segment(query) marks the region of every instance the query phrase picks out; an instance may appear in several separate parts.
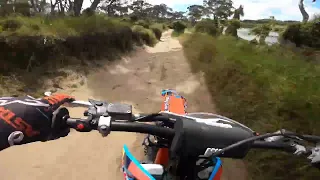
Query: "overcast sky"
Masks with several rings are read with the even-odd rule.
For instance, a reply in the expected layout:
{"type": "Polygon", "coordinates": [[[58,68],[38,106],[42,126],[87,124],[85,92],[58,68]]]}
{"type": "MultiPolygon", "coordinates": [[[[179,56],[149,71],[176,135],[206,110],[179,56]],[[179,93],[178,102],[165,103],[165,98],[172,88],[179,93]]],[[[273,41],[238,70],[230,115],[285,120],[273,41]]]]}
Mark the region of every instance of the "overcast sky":
{"type": "MultiPolygon", "coordinates": [[[[275,16],[276,19],[281,20],[302,20],[302,17],[298,7],[299,0],[232,0],[237,8],[241,3],[244,7],[245,14],[243,19],[257,19],[268,18],[271,16],[275,16]]],[[[202,4],[203,0],[146,0],[152,4],[157,4],[164,3],[175,10],[180,11],[186,11],[187,7],[194,4],[202,4]]],[[[311,17],[316,13],[320,14],[320,0],[315,3],[312,3],[312,0],[305,0],[305,6],[307,11],[311,17]]],[[[83,8],[90,7],[90,0],[84,0],[84,4],[83,8]]]]}

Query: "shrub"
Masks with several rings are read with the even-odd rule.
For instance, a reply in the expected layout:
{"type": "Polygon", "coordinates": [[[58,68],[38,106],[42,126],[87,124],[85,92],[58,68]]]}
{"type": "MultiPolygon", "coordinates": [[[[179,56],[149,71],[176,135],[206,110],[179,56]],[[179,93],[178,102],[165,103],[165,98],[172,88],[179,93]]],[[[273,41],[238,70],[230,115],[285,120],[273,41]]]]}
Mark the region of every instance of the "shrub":
{"type": "Polygon", "coordinates": [[[314,48],[320,48],[320,30],[319,32],[320,27],[320,23],[314,22],[316,21],[310,21],[312,22],[303,23],[299,23],[293,24],[288,26],[282,34],[282,38],[285,40],[288,40],[294,43],[299,47],[303,45],[308,46],[314,48]]]}
{"type": "Polygon", "coordinates": [[[261,44],[265,44],[265,40],[266,38],[269,34],[271,30],[272,30],[271,25],[267,24],[263,24],[255,26],[253,29],[252,28],[250,34],[255,34],[253,35],[259,36],[259,43],[261,44]]]}
{"type": "Polygon", "coordinates": [[[138,21],[138,19],[139,19],[137,15],[131,15],[130,18],[131,21],[134,22],[138,21]]]}
{"type": "Polygon", "coordinates": [[[228,35],[235,36],[233,37],[238,37],[237,32],[237,30],[241,27],[240,22],[240,21],[236,19],[232,19],[228,21],[228,26],[225,32],[228,35]]]}
{"type": "Polygon", "coordinates": [[[218,34],[218,30],[215,24],[212,20],[205,20],[198,22],[195,26],[195,30],[196,32],[207,33],[210,35],[215,36],[218,34]]]}
{"type": "MultiPolygon", "coordinates": [[[[59,63],[58,59],[63,59],[69,56],[79,59],[83,58],[87,60],[94,59],[98,59],[106,57],[111,57],[120,52],[124,52],[132,49],[133,43],[136,42],[129,23],[113,18],[107,18],[101,15],[91,15],[93,16],[70,17],[56,18],[35,16],[31,18],[18,16],[14,16],[0,18],[0,55],[2,59],[2,63],[0,66],[0,72],[3,74],[12,72],[12,70],[27,69],[30,59],[33,59],[31,67],[38,66],[48,63],[59,63]]],[[[146,32],[148,36],[143,35],[139,40],[143,38],[148,44],[153,44],[156,40],[152,31],[148,29],[146,32]]]]}
{"type": "Polygon", "coordinates": [[[25,16],[30,16],[30,7],[29,3],[25,2],[17,2],[19,3],[14,3],[15,13],[17,13],[21,14],[25,16]]]}
{"type": "Polygon", "coordinates": [[[156,23],[154,25],[153,23],[150,27],[150,28],[154,33],[157,39],[160,40],[162,35],[162,33],[165,29],[165,25],[164,24],[156,23]]]}
{"type": "Polygon", "coordinates": [[[282,35],[282,37],[284,40],[288,40],[296,44],[299,48],[300,45],[301,47],[302,41],[300,33],[301,24],[299,23],[294,23],[296,24],[292,24],[288,26],[285,30],[282,35]]]}
{"type": "Polygon", "coordinates": [[[151,29],[155,35],[155,37],[159,40],[160,40],[162,35],[162,31],[160,29],[156,28],[151,28],[151,29]]]}
{"type": "Polygon", "coordinates": [[[277,32],[281,32],[282,30],[282,29],[278,27],[274,27],[273,30],[273,31],[277,32]]]}
{"type": "Polygon", "coordinates": [[[163,30],[167,30],[168,28],[169,27],[165,24],[162,24],[162,28],[163,30]]]}
{"type": "Polygon", "coordinates": [[[179,21],[174,21],[176,22],[173,22],[172,26],[174,30],[174,31],[179,32],[184,32],[185,28],[187,27],[183,22],[179,21]]]}
{"type": "Polygon", "coordinates": [[[95,14],[94,10],[93,10],[90,8],[85,8],[87,9],[83,10],[82,14],[88,16],[93,16],[95,14]]]}
{"type": "Polygon", "coordinates": [[[144,28],[143,26],[135,25],[132,27],[132,31],[136,34],[138,38],[142,40],[142,41],[148,45],[153,46],[156,42],[157,41],[156,38],[155,34],[149,29],[144,28]]]}
{"type": "Polygon", "coordinates": [[[151,25],[150,24],[150,28],[156,28],[160,30],[160,31],[164,31],[166,28],[164,24],[159,23],[155,23],[151,25]]]}
{"type": "Polygon", "coordinates": [[[14,31],[18,29],[22,26],[22,23],[21,22],[14,19],[7,19],[3,21],[2,20],[1,25],[4,31],[14,31]]]}
{"type": "Polygon", "coordinates": [[[143,26],[145,28],[149,28],[150,24],[150,23],[145,20],[137,20],[139,21],[135,22],[135,25],[143,26]]]}
{"type": "MultiPolygon", "coordinates": [[[[194,34],[183,43],[185,54],[194,72],[204,71],[206,82],[214,100],[216,106],[220,113],[247,125],[256,131],[261,133],[272,132],[284,128],[296,132],[304,134],[320,134],[320,96],[320,83],[318,79],[320,78],[320,66],[305,62],[303,56],[280,46],[255,46],[246,41],[236,40],[237,38],[221,36],[218,38],[202,34],[194,34]]],[[[301,179],[308,180],[319,179],[320,175],[317,169],[310,167],[308,161],[288,154],[271,151],[256,151],[252,150],[247,157],[247,162],[251,177],[250,179],[262,180],[273,179],[301,179]]]]}
{"type": "Polygon", "coordinates": [[[319,24],[320,20],[320,14],[318,14],[320,13],[316,14],[312,17],[311,21],[317,23],[318,22],[319,24]]]}

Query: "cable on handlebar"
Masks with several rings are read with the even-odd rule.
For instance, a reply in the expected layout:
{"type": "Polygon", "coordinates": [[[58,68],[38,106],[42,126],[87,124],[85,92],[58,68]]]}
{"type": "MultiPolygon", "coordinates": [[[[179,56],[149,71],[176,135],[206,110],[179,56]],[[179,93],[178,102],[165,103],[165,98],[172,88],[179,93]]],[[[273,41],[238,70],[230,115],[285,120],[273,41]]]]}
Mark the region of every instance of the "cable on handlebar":
{"type": "MultiPolygon", "coordinates": [[[[216,157],[222,154],[227,151],[242,145],[248,143],[253,142],[257,141],[255,140],[264,139],[269,137],[278,136],[289,136],[298,135],[295,133],[289,132],[285,132],[285,130],[280,130],[280,131],[272,133],[268,133],[263,135],[255,136],[245,139],[236,143],[230,145],[222,149],[221,150],[214,153],[209,157],[208,158],[206,161],[208,161],[208,159],[213,159],[211,158],[216,157]]],[[[256,146],[259,146],[259,143],[257,143],[256,146]]],[[[206,162],[205,161],[200,164],[203,165],[201,164],[206,162]]],[[[252,143],[254,144],[256,143],[252,143]]]]}
{"type": "Polygon", "coordinates": [[[243,140],[228,146],[219,151],[212,154],[212,157],[222,155],[220,154],[224,153],[224,152],[239,146],[243,144],[253,142],[260,139],[264,139],[269,137],[278,136],[283,136],[291,138],[294,138],[291,136],[298,136],[298,134],[291,132],[287,132],[284,130],[280,130],[280,131],[272,133],[268,133],[263,135],[256,136],[243,140]]]}
{"type": "Polygon", "coordinates": [[[261,149],[269,149],[280,150],[284,150],[290,152],[294,152],[294,147],[289,144],[285,143],[269,142],[263,141],[257,140],[259,141],[254,141],[252,145],[252,148],[261,149]]]}
{"type": "Polygon", "coordinates": [[[212,157],[217,156],[218,156],[224,153],[224,152],[239,146],[246,143],[253,142],[257,140],[266,138],[274,136],[282,136],[282,134],[277,132],[275,133],[268,133],[263,135],[257,136],[252,137],[238,142],[230,145],[224,148],[219,151],[216,152],[211,155],[212,157]]]}
{"type": "Polygon", "coordinates": [[[161,127],[154,125],[141,123],[127,122],[116,122],[112,121],[111,124],[111,130],[113,131],[117,131],[134,132],[145,133],[149,134],[166,138],[171,139],[174,137],[175,133],[174,129],[161,127]]]}
{"type": "Polygon", "coordinates": [[[320,142],[320,137],[319,136],[311,135],[299,135],[297,136],[307,141],[311,142],[316,143],[320,142]]]}
{"type": "Polygon", "coordinates": [[[154,114],[151,114],[143,116],[138,117],[133,119],[132,121],[135,122],[139,121],[140,122],[147,122],[162,121],[166,122],[170,121],[168,117],[161,115],[163,114],[156,113],[152,113],[154,114]]]}

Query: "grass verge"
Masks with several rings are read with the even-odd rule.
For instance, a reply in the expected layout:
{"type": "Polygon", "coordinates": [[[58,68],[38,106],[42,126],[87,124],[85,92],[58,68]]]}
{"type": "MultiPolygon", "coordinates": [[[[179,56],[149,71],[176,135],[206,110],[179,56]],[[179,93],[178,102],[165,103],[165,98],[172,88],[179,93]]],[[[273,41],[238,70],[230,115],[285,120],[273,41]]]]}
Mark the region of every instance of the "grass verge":
{"type": "MultiPolygon", "coordinates": [[[[244,124],[261,133],[274,131],[283,128],[300,133],[320,135],[320,66],[305,61],[303,56],[292,51],[278,46],[255,46],[247,42],[230,37],[222,36],[218,38],[203,34],[191,34],[183,41],[184,52],[194,72],[203,71],[205,76],[208,87],[212,95],[219,112],[244,124]]],[[[320,175],[318,170],[309,166],[308,161],[302,158],[296,157],[277,151],[252,150],[246,158],[251,178],[256,180],[279,179],[319,179],[320,175]]]]}

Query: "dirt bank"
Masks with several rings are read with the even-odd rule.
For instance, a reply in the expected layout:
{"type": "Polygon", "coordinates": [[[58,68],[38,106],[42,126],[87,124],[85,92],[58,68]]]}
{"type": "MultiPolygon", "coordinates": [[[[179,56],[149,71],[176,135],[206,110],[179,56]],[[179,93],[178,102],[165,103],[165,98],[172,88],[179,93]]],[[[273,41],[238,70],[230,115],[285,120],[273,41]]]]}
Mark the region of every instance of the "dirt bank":
{"type": "MultiPolygon", "coordinates": [[[[200,75],[196,75],[192,74],[188,64],[183,55],[182,48],[178,41],[171,38],[171,33],[170,31],[163,34],[162,41],[152,48],[148,47],[141,49],[129,56],[125,57],[119,62],[106,65],[96,72],[93,72],[82,82],[78,84],[85,84],[73,90],[67,88],[65,91],[70,92],[79,99],[85,100],[90,97],[98,99],[102,99],[114,102],[116,101],[125,102],[133,104],[136,112],[154,112],[159,110],[161,101],[160,94],[161,89],[168,88],[174,88],[186,97],[188,101],[188,111],[208,111],[213,112],[215,108],[212,103],[204,82],[200,75]]],[[[137,157],[142,157],[141,138],[143,136],[132,133],[113,133],[106,138],[102,138],[97,132],[83,133],[72,132],[68,137],[55,141],[43,143],[34,143],[27,145],[10,148],[0,153],[0,172],[2,179],[16,179],[33,180],[37,179],[58,180],[64,179],[73,180],[102,179],[124,179],[119,169],[121,150],[123,144],[127,144],[137,157]]],[[[235,163],[228,163],[223,179],[246,179],[246,175],[243,171],[241,162],[235,163]]],[[[80,117],[83,109],[71,109],[71,115],[80,117]]],[[[61,86],[70,84],[70,81],[62,81],[61,86]]]]}

